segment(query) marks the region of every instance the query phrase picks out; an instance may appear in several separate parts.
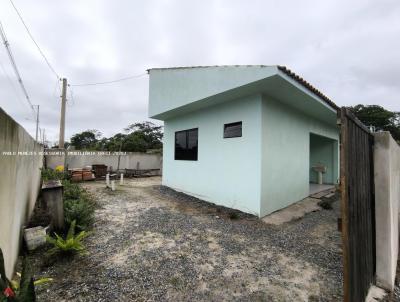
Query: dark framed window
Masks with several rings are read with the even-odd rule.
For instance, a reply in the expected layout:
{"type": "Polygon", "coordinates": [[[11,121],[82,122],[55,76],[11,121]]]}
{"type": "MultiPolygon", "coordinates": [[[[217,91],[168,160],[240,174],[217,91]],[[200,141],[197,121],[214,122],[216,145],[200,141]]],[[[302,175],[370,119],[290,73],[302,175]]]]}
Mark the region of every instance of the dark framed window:
{"type": "Polygon", "coordinates": [[[186,160],[197,161],[198,157],[198,128],[194,128],[196,129],[192,129],[181,131],[175,132],[175,160],[186,160]]]}
{"type": "Polygon", "coordinates": [[[225,124],[224,125],[224,138],[231,138],[238,137],[242,137],[242,121],[233,123],[225,124]]]}

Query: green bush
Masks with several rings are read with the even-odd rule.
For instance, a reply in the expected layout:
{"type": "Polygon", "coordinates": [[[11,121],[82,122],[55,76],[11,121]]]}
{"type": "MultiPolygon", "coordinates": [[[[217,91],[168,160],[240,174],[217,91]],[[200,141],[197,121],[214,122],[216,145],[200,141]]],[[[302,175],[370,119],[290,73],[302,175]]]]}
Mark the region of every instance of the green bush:
{"type": "Polygon", "coordinates": [[[63,180],[64,190],[64,215],[67,226],[71,225],[74,220],[76,221],[76,225],[79,230],[87,230],[92,224],[94,220],[94,209],[95,211],[94,203],[90,195],[83,189],[77,184],[71,182],[67,180],[63,180]]]}
{"type": "Polygon", "coordinates": [[[71,199],[78,199],[81,197],[83,190],[78,184],[70,182],[69,180],[64,180],[63,182],[64,190],[63,197],[64,195],[64,200],[71,199]]]}
{"type": "Polygon", "coordinates": [[[84,194],[78,199],[68,199],[64,200],[64,213],[65,221],[67,225],[71,225],[73,221],[76,221],[76,225],[78,229],[83,230],[87,230],[92,224],[94,220],[94,206],[92,202],[84,194]]]}
{"type": "Polygon", "coordinates": [[[65,255],[72,255],[77,253],[82,254],[86,254],[86,249],[82,241],[86,237],[88,236],[88,233],[82,230],[79,234],[75,235],[75,231],[76,221],[73,221],[70,226],[66,239],[64,239],[56,233],[54,233],[55,237],[47,236],[47,241],[54,246],[48,251],[49,256],[50,255],[60,254],[65,255]]]}

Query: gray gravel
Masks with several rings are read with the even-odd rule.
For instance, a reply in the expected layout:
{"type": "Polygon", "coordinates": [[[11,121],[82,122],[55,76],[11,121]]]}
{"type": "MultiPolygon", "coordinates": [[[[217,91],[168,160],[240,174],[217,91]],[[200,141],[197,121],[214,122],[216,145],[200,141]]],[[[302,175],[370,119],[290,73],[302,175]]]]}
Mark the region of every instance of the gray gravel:
{"type": "Polygon", "coordinates": [[[43,265],[43,251],[34,253],[36,277],[53,277],[55,281],[37,289],[39,301],[259,301],[340,301],[342,296],[342,286],[340,234],[336,229],[339,202],[333,202],[333,210],[322,210],[308,214],[301,219],[278,226],[268,225],[253,216],[210,204],[159,185],[159,178],[131,179],[114,192],[107,191],[101,181],[84,184],[95,196],[100,206],[96,211],[96,222],[91,235],[86,241],[89,255],[59,260],[47,267],[43,265]]]}

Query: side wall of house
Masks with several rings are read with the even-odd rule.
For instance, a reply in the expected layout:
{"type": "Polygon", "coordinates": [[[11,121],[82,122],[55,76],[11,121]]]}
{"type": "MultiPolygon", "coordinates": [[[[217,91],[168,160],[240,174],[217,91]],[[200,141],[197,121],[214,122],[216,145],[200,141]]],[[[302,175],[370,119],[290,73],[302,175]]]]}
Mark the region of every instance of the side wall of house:
{"type": "Polygon", "coordinates": [[[0,170],[2,174],[0,182],[0,247],[4,253],[6,270],[7,277],[11,277],[18,256],[20,243],[22,226],[28,219],[34,207],[40,188],[40,169],[43,163],[43,154],[38,154],[43,152],[42,146],[36,143],[32,137],[17,123],[0,108],[0,170]],[[22,154],[18,155],[18,152],[35,152],[39,155],[22,154]]]}
{"type": "MultiPolygon", "coordinates": [[[[325,123],[298,111],[287,105],[267,96],[263,96],[262,107],[262,163],[261,192],[261,217],[285,207],[306,197],[309,195],[309,185],[310,175],[309,171],[310,163],[310,133],[316,134],[322,136],[335,140],[336,152],[338,154],[339,131],[337,127],[326,124],[325,123]]],[[[334,175],[337,180],[339,168],[339,161],[337,155],[334,164],[336,168],[334,175]]]]}
{"type": "Polygon", "coordinates": [[[186,115],[165,121],[165,127],[163,157],[163,184],[177,190],[216,204],[236,209],[259,216],[260,202],[261,153],[261,110],[262,100],[261,95],[254,95],[203,109],[186,115]],[[198,128],[198,161],[192,161],[174,160],[175,131],[198,128]],[[242,137],[223,139],[223,133],[224,124],[242,121],[242,137]]]}

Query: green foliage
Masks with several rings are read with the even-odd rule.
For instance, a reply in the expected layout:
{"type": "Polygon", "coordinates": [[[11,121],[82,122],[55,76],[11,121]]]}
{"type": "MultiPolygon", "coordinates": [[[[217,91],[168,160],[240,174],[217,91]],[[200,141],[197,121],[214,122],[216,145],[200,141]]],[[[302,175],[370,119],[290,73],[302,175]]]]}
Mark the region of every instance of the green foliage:
{"type": "Polygon", "coordinates": [[[12,283],[6,278],[5,271],[4,259],[3,254],[0,248],[0,276],[1,274],[0,283],[0,301],[5,301],[28,302],[32,302],[36,301],[35,289],[34,284],[33,277],[30,266],[28,262],[27,258],[24,257],[23,262],[23,268],[21,278],[20,285],[15,294],[12,288],[12,283]],[[6,289],[14,295],[7,298],[4,293],[6,289]]]}
{"type": "Polygon", "coordinates": [[[71,144],[77,149],[108,151],[141,152],[145,152],[152,149],[162,149],[162,139],[163,135],[162,130],[162,126],[158,126],[150,122],[144,122],[140,123],[135,123],[130,125],[124,129],[128,134],[119,133],[109,138],[101,138],[100,133],[96,130],[88,130],[74,135],[71,139],[71,144]]]}
{"type": "Polygon", "coordinates": [[[72,255],[77,253],[82,254],[86,254],[86,249],[82,241],[82,240],[88,236],[88,233],[85,231],[81,231],[79,234],[75,235],[75,231],[76,221],[73,221],[70,226],[68,233],[65,239],[60,236],[56,233],[54,233],[55,237],[47,236],[47,241],[54,246],[47,252],[51,255],[59,254],[66,255],[72,255]]]}
{"type": "Polygon", "coordinates": [[[91,150],[95,148],[96,144],[101,136],[100,132],[94,129],[92,130],[87,130],[76,134],[71,137],[71,145],[75,147],[76,149],[81,150],[91,150]]]}
{"type": "Polygon", "coordinates": [[[95,205],[90,195],[83,189],[77,184],[73,183],[69,181],[63,181],[64,189],[64,213],[65,221],[68,227],[74,221],[76,221],[76,227],[80,230],[87,230],[93,224],[94,218],[95,205]]]}
{"type": "Polygon", "coordinates": [[[395,140],[400,141],[400,112],[393,112],[386,109],[378,105],[362,105],[360,104],[353,107],[350,107],[350,109],[357,117],[361,121],[367,126],[374,126],[378,130],[389,131],[395,140]]]}
{"type": "Polygon", "coordinates": [[[65,180],[62,182],[64,189],[63,187],[64,193],[63,191],[64,200],[71,199],[78,199],[81,197],[83,190],[78,184],[70,182],[69,180],[65,180]]]}
{"type": "Polygon", "coordinates": [[[62,180],[66,179],[66,175],[65,172],[53,170],[53,169],[46,168],[42,168],[41,171],[41,177],[43,181],[56,180],[62,180]]]}
{"type": "Polygon", "coordinates": [[[64,200],[64,211],[65,221],[67,225],[71,225],[73,221],[76,221],[77,228],[81,230],[85,230],[89,228],[93,224],[94,218],[94,207],[93,203],[84,196],[80,197],[82,198],[76,199],[68,199],[64,200]]]}

